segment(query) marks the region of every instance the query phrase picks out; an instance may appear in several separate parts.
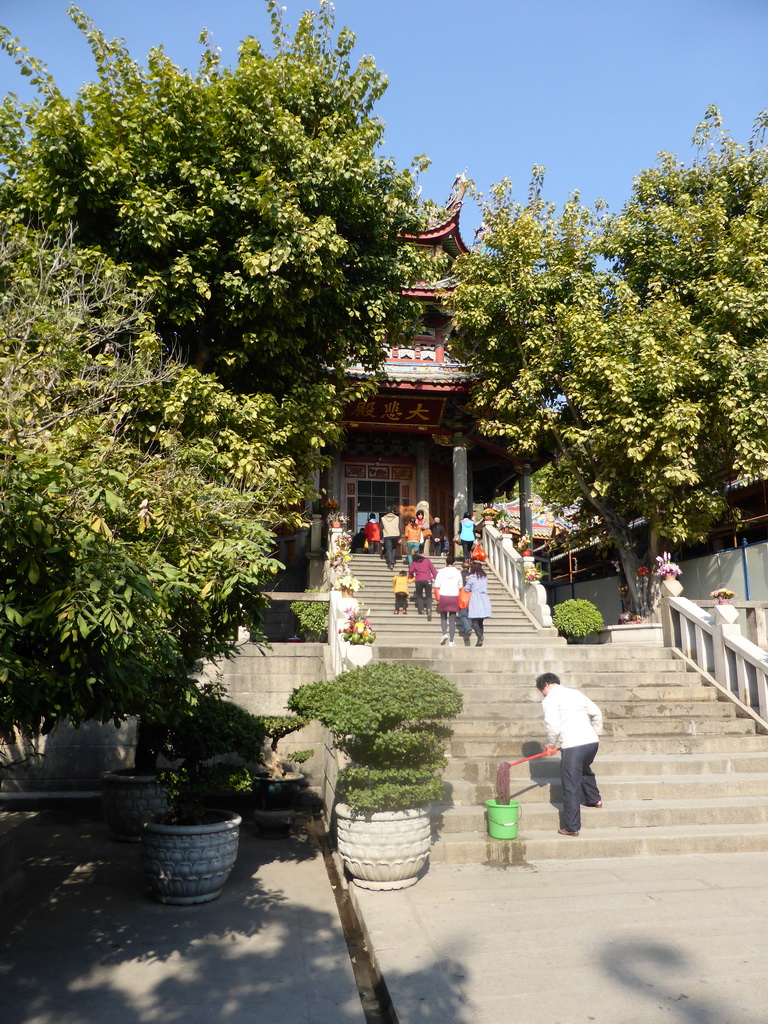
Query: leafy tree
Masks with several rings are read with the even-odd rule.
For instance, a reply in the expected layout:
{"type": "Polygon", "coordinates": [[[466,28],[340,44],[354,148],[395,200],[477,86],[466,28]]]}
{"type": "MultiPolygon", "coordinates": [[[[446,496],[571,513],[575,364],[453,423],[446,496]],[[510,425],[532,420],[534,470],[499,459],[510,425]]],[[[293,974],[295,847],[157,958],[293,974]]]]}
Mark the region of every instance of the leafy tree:
{"type": "MultiPolygon", "coordinates": [[[[145,69],[134,61],[121,41],[108,41],[76,6],[68,14],[88,39],[98,75],[73,101],[62,95],[47,70],[2,29],[0,43],[37,87],[40,98],[27,105],[9,96],[0,112],[0,206],[22,221],[60,230],[74,222],[78,244],[92,246],[130,269],[131,282],[146,296],[160,336],[183,360],[238,390],[272,395],[303,427],[299,447],[311,450],[336,434],[340,410],[349,393],[343,373],[350,361],[376,367],[385,337],[407,326],[414,310],[400,296],[403,283],[413,279],[418,255],[398,237],[417,228],[413,177],[376,154],[384,126],[371,112],[387,83],[368,56],[354,70],[349,63],[355,37],[344,29],[333,42],[333,7],[325,2],[303,16],[292,41],[285,37],[276,0],[266,0],[272,18],[273,52],[252,37],[243,41],[236,67],[221,68],[215,49],[205,45],[196,74],[178,69],[160,48],[150,51],[145,69]]],[[[268,410],[279,430],[281,408],[268,410]]]]}
{"type": "Polygon", "coordinates": [[[137,711],[146,720],[167,720],[189,697],[188,669],[197,657],[229,653],[241,624],[258,631],[262,585],[275,569],[267,526],[297,521],[327,447],[340,437],[341,410],[359,389],[344,378],[349,363],[377,366],[385,337],[407,325],[414,311],[401,297],[402,285],[416,275],[420,257],[399,240],[419,226],[412,176],[376,154],[384,128],[371,112],[386,83],[369,58],[351,68],[352,35],[344,29],[335,41],[331,4],[304,16],[292,41],[285,36],[276,3],[267,0],[273,27],[273,52],[247,38],[235,68],[223,68],[207,44],[195,75],[179,69],[157,48],[141,68],[120,41],[109,42],[75,6],[68,11],[89,42],[98,75],[73,101],[62,94],[45,68],[2,28],[0,43],[39,90],[32,104],[8,95],[0,109],[0,216],[23,231],[3,239],[0,266],[5,292],[0,317],[0,381],[4,390],[0,486],[3,517],[0,526],[0,726],[47,730],[63,718],[117,720],[137,711]],[[34,232],[63,238],[72,226],[75,236],[59,248],[34,232]]]}
{"type": "Polygon", "coordinates": [[[722,484],[735,474],[762,473],[768,452],[768,154],[758,131],[748,148],[719,133],[719,116],[713,108],[696,134],[701,156],[689,167],[666,155],[635,179],[631,199],[617,216],[583,207],[574,195],[559,214],[541,199],[541,173],[537,171],[527,204],[514,203],[508,181],[496,186],[486,211],[486,245],[459,260],[460,281],[452,302],[460,332],[460,353],[484,376],[477,407],[518,451],[550,451],[558,463],[546,485],[567,504],[577,497],[590,532],[617,547],[629,587],[629,611],[647,615],[654,604],[656,580],[636,571],[664,548],[705,538],[710,525],[727,511],[722,484]]]}
{"type": "Polygon", "coordinates": [[[197,659],[232,653],[240,625],[259,631],[262,586],[279,565],[267,555],[271,537],[262,523],[279,487],[245,488],[231,453],[246,446],[248,415],[233,416],[234,396],[218,407],[210,398],[211,382],[196,371],[164,359],[161,346],[120,269],[105,260],[21,231],[0,236],[0,264],[4,278],[0,301],[0,382],[3,409],[0,439],[0,727],[28,734],[51,729],[61,719],[117,721],[137,712],[148,722],[162,723],[185,707],[194,691],[188,675],[197,659]],[[182,414],[188,403],[208,411],[196,420],[182,414]]]}

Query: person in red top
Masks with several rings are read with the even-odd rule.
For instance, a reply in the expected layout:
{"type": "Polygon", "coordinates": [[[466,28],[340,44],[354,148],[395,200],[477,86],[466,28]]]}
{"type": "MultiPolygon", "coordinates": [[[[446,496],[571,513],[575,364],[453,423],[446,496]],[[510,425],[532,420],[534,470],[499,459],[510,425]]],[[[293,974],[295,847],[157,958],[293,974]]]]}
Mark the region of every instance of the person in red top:
{"type": "Polygon", "coordinates": [[[365,535],[368,542],[368,553],[379,554],[381,545],[381,529],[375,513],[371,513],[365,527],[365,535]]]}

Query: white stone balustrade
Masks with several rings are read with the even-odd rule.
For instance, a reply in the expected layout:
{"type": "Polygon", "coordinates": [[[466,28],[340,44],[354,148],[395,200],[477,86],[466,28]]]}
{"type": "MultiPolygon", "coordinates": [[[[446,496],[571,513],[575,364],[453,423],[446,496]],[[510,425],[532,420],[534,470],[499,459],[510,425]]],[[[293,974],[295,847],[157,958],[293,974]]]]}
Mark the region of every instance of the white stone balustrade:
{"type": "Polygon", "coordinates": [[[739,705],[756,721],[763,731],[768,731],[768,654],[754,643],[742,635],[737,609],[730,604],[716,604],[710,612],[682,596],[682,587],[676,580],[662,583],[662,617],[664,645],[671,648],[707,676],[709,680],[726,698],[739,705]]]}

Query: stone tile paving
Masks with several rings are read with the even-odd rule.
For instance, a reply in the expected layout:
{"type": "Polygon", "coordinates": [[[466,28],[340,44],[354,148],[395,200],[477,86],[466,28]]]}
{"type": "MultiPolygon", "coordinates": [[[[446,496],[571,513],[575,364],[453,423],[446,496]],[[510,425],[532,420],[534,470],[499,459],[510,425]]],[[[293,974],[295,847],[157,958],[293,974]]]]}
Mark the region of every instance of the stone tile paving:
{"type": "Polygon", "coordinates": [[[749,853],[543,863],[515,868],[434,865],[415,888],[382,894],[350,889],[401,1024],[589,1024],[766,1024],[768,1009],[768,855],[749,853]]]}
{"type": "Polygon", "coordinates": [[[164,907],[148,897],[139,859],[139,846],[113,841],[102,823],[54,821],[44,815],[44,823],[28,833],[28,888],[24,901],[0,922],[0,1021],[4,1024],[240,1024],[267,1021],[271,1024],[364,1024],[364,1016],[331,888],[320,851],[301,839],[277,841],[260,840],[246,823],[242,826],[239,859],[220,900],[196,907],[164,907]]]}

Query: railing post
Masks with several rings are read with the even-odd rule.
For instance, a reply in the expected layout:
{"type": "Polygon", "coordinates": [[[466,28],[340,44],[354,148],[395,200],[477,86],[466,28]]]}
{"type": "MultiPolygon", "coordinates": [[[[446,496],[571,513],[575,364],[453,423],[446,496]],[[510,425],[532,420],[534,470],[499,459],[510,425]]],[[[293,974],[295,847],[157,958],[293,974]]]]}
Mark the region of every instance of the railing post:
{"type": "Polygon", "coordinates": [[[677,597],[683,593],[683,585],[676,579],[664,579],[661,583],[661,610],[663,647],[675,647],[675,636],[673,615],[668,598],[677,597]]]}
{"type": "MultiPolygon", "coordinates": [[[[713,650],[713,676],[723,686],[733,692],[730,678],[724,638],[726,636],[741,636],[741,628],[738,622],[738,610],[731,605],[721,605],[715,604],[712,613],[714,624],[712,632],[713,650]]],[[[744,700],[742,693],[735,694],[744,700]]],[[[749,694],[744,702],[749,704],[749,694]]]]}
{"type": "Polygon", "coordinates": [[[321,550],[322,536],[322,517],[318,514],[313,514],[311,521],[309,539],[309,552],[316,553],[321,550]]]}

